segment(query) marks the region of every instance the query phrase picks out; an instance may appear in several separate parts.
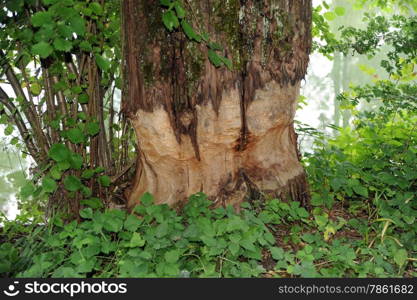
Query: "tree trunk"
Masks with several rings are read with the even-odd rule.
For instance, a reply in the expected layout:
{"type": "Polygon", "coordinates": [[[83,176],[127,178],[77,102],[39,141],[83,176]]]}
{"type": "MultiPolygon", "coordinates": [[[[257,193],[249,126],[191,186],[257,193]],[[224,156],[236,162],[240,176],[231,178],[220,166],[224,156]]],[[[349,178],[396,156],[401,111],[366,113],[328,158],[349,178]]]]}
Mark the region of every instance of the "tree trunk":
{"type": "Polygon", "coordinates": [[[223,46],[222,55],[232,60],[234,68],[216,67],[207,59],[208,48],[206,44],[191,41],[179,30],[169,31],[165,29],[162,20],[163,8],[158,5],[159,1],[145,0],[123,0],[124,77],[125,83],[122,106],[123,111],[129,118],[136,133],[139,152],[136,174],[128,196],[130,208],[138,203],[141,195],[146,192],[153,193],[157,203],[182,204],[192,193],[205,192],[215,204],[232,205],[238,206],[249,192],[256,192],[271,196],[299,201],[304,205],[308,205],[309,195],[305,172],[301,166],[293,120],[299,94],[300,82],[305,76],[311,44],[311,0],[288,1],[284,0],[227,0],[185,1],[186,19],[198,33],[207,32],[212,40],[223,46]]]}

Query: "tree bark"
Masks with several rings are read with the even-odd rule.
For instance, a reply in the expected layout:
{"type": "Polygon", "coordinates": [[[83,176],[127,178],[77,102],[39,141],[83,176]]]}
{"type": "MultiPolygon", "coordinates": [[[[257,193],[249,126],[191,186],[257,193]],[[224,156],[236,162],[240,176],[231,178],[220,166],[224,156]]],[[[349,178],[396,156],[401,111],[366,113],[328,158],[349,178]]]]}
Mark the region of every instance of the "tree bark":
{"type": "Polygon", "coordinates": [[[198,32],[207,32],[212,40],[223,46],[222,55],[233,61],[232,71],[224,67],[215,68],[207,58],[208,47],[204,44],[191,41],[179,30],[170,33],[162,26],[162,10],[157,1],[145,0],[124,0],[122,10],[123,19],[124,83],[122,110],[130,120],[136,133],[139,152],[136,174],[128,196],[130,208],[138,203],[141,195],[146,192],[152,193],[159,204],[182,205],[192,193],[205,192],[216,205],[233,205],[238,207],[248,193],[252,192],[299,201],[305,206],[309,203],[308,185],[297,147],[297,136],[294,130],[293,121],[301,82],[306,73],[311,45],[311,0],[288,1],[284,0],[228,0],[186,1],[187,19],[198,32]]]}

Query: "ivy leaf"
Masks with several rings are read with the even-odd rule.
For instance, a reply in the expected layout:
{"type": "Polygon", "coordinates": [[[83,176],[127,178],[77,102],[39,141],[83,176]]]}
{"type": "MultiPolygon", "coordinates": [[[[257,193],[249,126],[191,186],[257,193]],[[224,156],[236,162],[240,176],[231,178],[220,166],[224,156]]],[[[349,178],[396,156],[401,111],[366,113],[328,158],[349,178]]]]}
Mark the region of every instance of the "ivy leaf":
{"type": "Polygon", "coordinates": [[[208,57],[210,61],[215,67],[219,67],[222,66],[223,62],[220,56],[214,51],[210,49],[208,51],[208,57]]]}
{"type": "Polygon", "coordinates": [[[209,44],[208,42],[208,47],[213,50],[215,51],[219,50],[223,50],[223,47],[218,43],[214,42],[210,42],[209,44]]]}
{"type": "Polygon", "coordinates": [[[71,192],[75,192],[82,188],[82,184],[80,180],[80,179],[72,175],[68,175],[64,180],[64,186],[67,190],[71,192]]]}
{"type": "Polygon", "coordinates": [[[38,12],[34,14],[31,18],[31,22],[34,27],[40,27],[46,24],[51,24],[53,20],[52,19],[52,14],[49,12],[45,12],[41,11],[43,12],[38,12]]]}
{"type": "Polygon", "coordinates": [[[70,150],[63,144],[53,144],[50,149],[48,153],[48,156],[57,162],[59,162],[68,161],[70,157],[70,150]]]}
{"type": "Polygon", "coordinates": [[[37,55],[38,55],[42,58],[47,58],[53,51],[53,49],[51,45],[43,41],[40,42],[32,46],[32,54],[37,55]]]}
{"type": "Polygon", "coordinates": [[[98,54],[95,54],[95,60],[99,68],[104,71],[108,71],[110,68],[110,63],[107,59],[102,56],[98,54]]]}
{"type": "Polygon", "coordinates": [[[85,137],[83,133],[80,128],[72,128],[67,131],[67,136],[70,141],[75,144],[80,144],[84,142],[85,141],[85,137]]]}
{"type": "Polygon", "coordinates": [[[220,57],[221,61],[225,64],[223,65],[227,65],[226,66],[230,71],[232,68],[232,61],[229,59],[225,57],[221,56],[220,57]]]}
{"type": "Polygon", "coordinates": [[[165,12],[162,17],[162,20],[166,28],[170,31],[171,31],[176,28],[178,28],[179,24],[178,18],[176,16],[170,9],[169,11],[165,12]]]}
{"type": "Polygon", "coordinates": [[[190,40],[194,40],[198,42],[202,41],[201,40],[201,37],[197,34],[195,33],[194,29],[190,26],[188,22],[184,20],[181,21],[181,26],[183,30],[186,35],[190,40]]]}
{"type": "Polygon", "coordinates": [[[182,6],[181,5],[177,0],[174,5],[178,18],[182,19],[183,18],[185,17],[186,13],[182,6]]]}
{"type": "Polygon", "coordinates": [[[42,181],[42,186],[43,190],[47,193],[52,193],[56,190],[57,186],[56,182],[52,179],[48,177],[44,177],[42,181]]]}

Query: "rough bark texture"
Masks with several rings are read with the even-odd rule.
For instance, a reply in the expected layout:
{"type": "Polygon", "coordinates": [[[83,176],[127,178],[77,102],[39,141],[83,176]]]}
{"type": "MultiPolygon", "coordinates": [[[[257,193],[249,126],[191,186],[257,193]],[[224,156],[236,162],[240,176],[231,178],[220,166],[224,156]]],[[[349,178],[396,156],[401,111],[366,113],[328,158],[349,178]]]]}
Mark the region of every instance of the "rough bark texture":
{"type": "Polygon", "coordinates": [[[189,195],[201,191],[205,193],[217,204],[228,204],[239,205],[250,190],[300,201],[306,206],[309,200],[307,180],[300,162],[293,122],[300,84],[306,73],[311,43],[311,0],[287,1],[281,0],[247,1],[241,0],[213,0],[184,2],[188,13],[187,18],[197,30],[209,33],[211,39],[224,47],[222,54],[233,61],[233,71],[224,67],[216,68],[207,60],[207,46],[189,41],[181,31],[169,33],[163,26],[161,19],[162,8],[158,6],[158,1],[142,0],[123,0],[123,9],[125,86],[122,105],[123,111],[130,119],[136,132],[139,147],[137,170],[129,195],[129,206],[134,206],[145,191],[151,192],[158,203],[176,204],[186,200],[189,195]]]}

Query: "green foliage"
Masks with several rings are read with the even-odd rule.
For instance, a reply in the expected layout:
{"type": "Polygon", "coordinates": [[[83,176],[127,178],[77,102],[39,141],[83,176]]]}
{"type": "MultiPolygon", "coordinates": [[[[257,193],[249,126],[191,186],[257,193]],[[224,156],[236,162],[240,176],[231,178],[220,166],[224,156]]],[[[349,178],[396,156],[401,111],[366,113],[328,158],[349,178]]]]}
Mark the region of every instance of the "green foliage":
{"type": "Polygon", "coordinates": [[[210,209],[211,203],[203,193],[192,195],[180,214],[166,205],[155,205],[151,194],[143,195],[140,205],[136,206],[131,214],[118,210],[100,210],[94,199],[82,202],[85,207],[80,212],[81,222],[64,223],[58,215],[52,218],[47,226],[41,225],[22,226],[19,222],[7,222],[0,237],[7,240],[17,239],[15,243],[4,242],[0,247],[1,266],[0,271],[2,275],[21,277],[235,277],[270,277],[291,276],[314,277],[367,276],[383,277],[402,274],[410,263],[409,256],[412,251],[401,247],[395,240],[386,238],[384,242],[370,247],[366,239],[346,237],[343,232],[356,231],[358,235],[367,233],[367,218],[333,218],[318,206],[311,215],[296,202],[285,203],[275,199],[269,200],[265,203],[244,204],[239,215],[231,207],[210,209]]]}
{"type": "Polygon", "coordinates": [[[183,6],[180,0],[170,1],[172,0],[161,0],[160,3],[165,10],[162,16],[162,21],[164,25],[169,32],[181,28],[187,38],[191,41],[199,43],[205,42],[204,43],[208,49],[208,59],[215,67],[219,67],[226,66],[229,70],[233,70],[233,65],[231,60],[220,54],[217,52],[223,50],[222,47],[212,47],[218,44],[210,41],[210,37],[205,33],[197,33],[196,31],[185,18],[186,16],[186,11],[183,6]]]}

